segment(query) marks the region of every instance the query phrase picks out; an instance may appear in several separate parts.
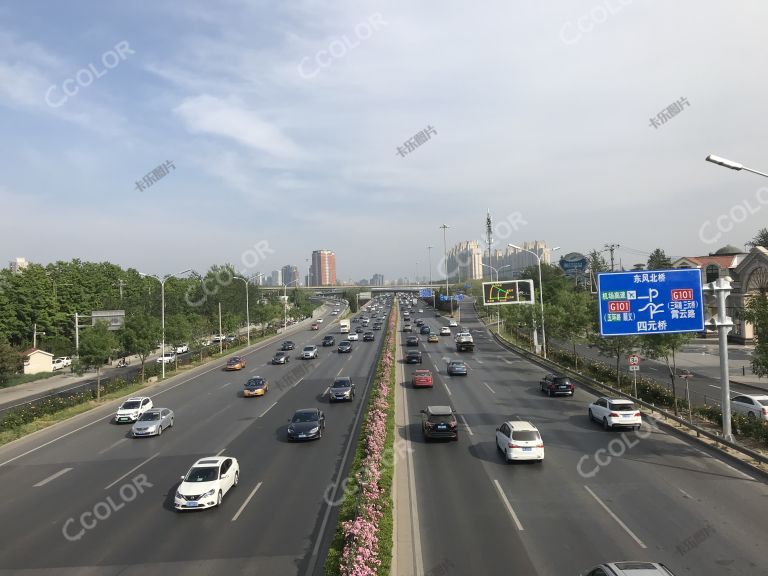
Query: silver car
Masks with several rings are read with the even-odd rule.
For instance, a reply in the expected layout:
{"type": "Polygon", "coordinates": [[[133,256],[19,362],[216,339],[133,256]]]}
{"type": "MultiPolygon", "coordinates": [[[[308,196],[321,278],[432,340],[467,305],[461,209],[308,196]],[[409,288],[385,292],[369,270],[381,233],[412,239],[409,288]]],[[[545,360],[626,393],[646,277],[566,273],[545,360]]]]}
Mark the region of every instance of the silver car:
{"type": "Polygon", "coordinates": [[[171,409],[165,408],[153,408],[143,413],[133,425],[131,430],[133,437],[137,437],[161,435],[164,429],[173,427],[174,423],[174,413],[171,409]]]}
{"type": "Polygon", "coordinates": [[[675,576],[664,564],[652,562],[638,561],[622,561],[605,563],[595,567],[587,572],[583,573],[583,576],[663,576],[675,576]]]}

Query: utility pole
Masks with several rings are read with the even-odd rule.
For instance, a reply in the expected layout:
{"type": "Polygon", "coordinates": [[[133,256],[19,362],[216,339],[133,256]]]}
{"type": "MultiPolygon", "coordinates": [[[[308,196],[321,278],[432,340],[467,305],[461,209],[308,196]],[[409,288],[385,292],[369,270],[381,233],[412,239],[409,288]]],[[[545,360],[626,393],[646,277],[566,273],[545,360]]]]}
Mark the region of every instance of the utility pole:
{"type": "Polygon", "coordinates": [[[439,227],[443,230],[444,240],[444,249],[445,265],[446,287],[446,297],[449,301],[450,311],[450,317],[453,317],[452,301],[450,299],[449,288],[448,267],[447,248],[446,235],[446,231],[450,226],[443,224],[439,227]]]}
{"type": "Polygon", "coordinates": [[[615,244],[611,243],[612,244],[606,244],[604,245],[606,249],[610,252],[611,268],[612,273],[614,270],[614,253],[615,249],[619,248],[621,246],[619,244],[615,244]]]}
{"type": "MultiPolygon", "coordinates": [[[[486,232],[488,248],[488,266],[492,268],[493,264],[491,261],[492,243],[492,222],[489,210],[487,211],[486,226],[486,232]]],[[[493,276],[491,274],[491,280],[493,280],[493,276]]],[[[497,279],[498,282],[498,276],[497,279]]]]}
{"type": "Polygon", "coordinates": [[[223,353],[223,342],[222,325],[221,306],[221,302],[218,303],[219,321],[219,336],[220,350],[220,354],[223,353]]]}

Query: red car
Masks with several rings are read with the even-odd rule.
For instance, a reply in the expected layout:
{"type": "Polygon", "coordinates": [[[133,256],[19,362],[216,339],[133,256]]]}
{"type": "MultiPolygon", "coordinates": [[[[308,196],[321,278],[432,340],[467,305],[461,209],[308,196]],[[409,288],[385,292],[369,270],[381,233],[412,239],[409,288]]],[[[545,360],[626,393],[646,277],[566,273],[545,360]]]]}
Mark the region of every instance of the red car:
{"type": "Polygon", "coordinates": [[[420,369],[414,371],[412,378],[412,385],[414,388],[429,387],[433,387],[433,379],[431,371],[426,369],[420,369]]]}

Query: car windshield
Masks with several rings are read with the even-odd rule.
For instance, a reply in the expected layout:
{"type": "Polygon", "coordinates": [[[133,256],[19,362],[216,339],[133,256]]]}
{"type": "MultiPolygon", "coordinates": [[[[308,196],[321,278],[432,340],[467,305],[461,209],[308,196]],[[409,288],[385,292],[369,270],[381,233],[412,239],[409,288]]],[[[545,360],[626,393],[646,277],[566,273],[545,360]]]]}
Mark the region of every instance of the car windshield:
{"type": "Polygon", "coordinates": [[[263,386],[264,382],[264,380],[260,378],[255,378],[257,379],[252,379],[247,382],[246,387],[258,387],[263,386]]]}
{"type": "Polygon", "coordinates": [[[635,411],[636,409],[634,403],[630,402],[613,402],[609,404],[609,410],[624,411],[635,411]]]}
{"type": "Polygon", "coordinates": [[[160,418],[160,413],[158,412],[146,412],[138,419],[141,421],[152,421],[159,420],[160,418]]]}
{"type": "Polygon", "coordinates": [[[218,467],[198,467],[190,470],[185,478],[185,482],[193,482],[197,483],[202,482],[209,482],[217,480],[218,476],[218,467]]]}
{"type": "Polygon", "coordinates": [[[335,380],[332,386],[334,388],[343,388],[348,387],[350,386],[350,382],[346,380],[335,380]]]}
{"type": "Polygon", "coordinates": [[[307,422],[313,422],[317,420],[317,414],[313,412],[296,412],[293,417],[292,422],[296,423],[307,422]]]}
{"type": "Polygon", "coordinates": [[[304,348],[303,351],[308,352],[310,352],[314,350],[314,347],[312,346],[308,346],[304,348]]]}
{"type": "Polygon", "coordinates": [[[569,378],[565,377],[555,377],[554,379],[554,383],[558,385],[567,384],[571,383],[570,382],[569,378]]]}
{"type": "Polygon", "coordinates": [[[757,403],[762,405],[764,406],[768,406],[768,396],[757,396],[753,398],[757,403]]]}
{"type": "Polygon", "coordinates": [[[464,363],[462,362],[452,362],[451,365],[454,368],[462,368],[464,367],[464,363]]]}
{"type": "Polygon", "coordinates": [[[240,362],[241,361],[237,358],[233,358],[228,361],[229,364],[235,364],[240,362]]]}
{"type": "Polygon", "coordinates": [[[453,415],[433,415],[428,419],[433,423],[447,423],[449,424],[453,422],[453,415]]]}
{"type": "Polygon", "coordinates": [[[121,407],[121,409],[135,409],[140,407],[140,402],[138,401],[126,401],[121,407]]]}
{"type": "Polygon", "coordinates": [[[524,430],[520,431],[512,431],[512,439],[519,441],[536,441],[540,439],[538,432],[531,430],[524,430]]]}

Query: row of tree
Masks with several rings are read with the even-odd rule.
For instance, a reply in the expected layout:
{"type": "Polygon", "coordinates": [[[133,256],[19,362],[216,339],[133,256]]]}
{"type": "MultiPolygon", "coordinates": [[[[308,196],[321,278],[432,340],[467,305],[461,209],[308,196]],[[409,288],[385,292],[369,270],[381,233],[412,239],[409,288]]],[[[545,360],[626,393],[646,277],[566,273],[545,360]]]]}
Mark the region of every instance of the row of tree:
{"type": "MultiPolygon", "coordinates": [[[[669,370],[672,392],[676,393],[676,356],[682,346],[691,340],[691,334],[651,334],[640,336],[621,336],[601,337],[599,333],[599,317],[597,296],[590,289],[566,276],[558,266],[544,264],[541,268],[546,333],[548,341],[557,340],[570,343],[575,355],[577,343],[588,343],[598,348],[602,355],[613,358],[616,363],[617,378],[621,378],[621,364],[628,354],[641,351],[648,357],[665,360],[669,370]]],[[[759,376],[768,376],[768,294],[762,291],[748,296],[742,318],[753,325],[755,336],[755,351],[752,362],[753,373],[759,376]]],[[[541,325],[541,311],[539,306],[512,305],[497,307],[506,326],[521,333],[530,334],[541,325]]],[[[656,249],[649,256],[646,270],[670,269],[672,262],[662,249],[656,249]]],[[[592,275],[610,271],[610,267],[599,252],[593,250],[588,257],[592,275]]],[[[532,267],[523,271],[521,278],[533,280],[538,295],[538,267],[532,267]]],[[[753,240],[752,244],[768,247],[768,230],[763,228],[753,240]]]]}
{"type": "MultiPolygon", "coordinates": [[[[0,270],[0,379],[19,370],[20,352],[32,345],[36,332],[37,347],[58,356],[73,356],[75,352],[75,312],[81,316],[81,325],[90,323],[90,314],[96,310],[125,310],[125,328],[102,338],[107,354],[95,354],[103,359],[119,354],[148,355],[161,339],[161,284],[157,278],[108,263],[91,263],[74,260],[45,266],[33,264],[17,273],[0,270]]],[[[270,325],[282,325],[285,313],[281,290],[265,290],[249,280],[238,277],[233,265],[212,266],[205,275],[192,274],[186,277],[169,277],[165,282],[165,328],[166,342],[173,345],[187,344],[199,348],[206,337],[219,332],[219,305],[221,305],[221,324],[224,335],[246,325],[246,301],[251,322],[266,331],[270,325]]],[[[313,306],[306,291],[295,287],[287,290],[289,317],[300,319],[312,315],[313,306]]],[[[84,352],[103,331],[89,326],[80,330],[80,357],[84,360],[84,352]]]]}

